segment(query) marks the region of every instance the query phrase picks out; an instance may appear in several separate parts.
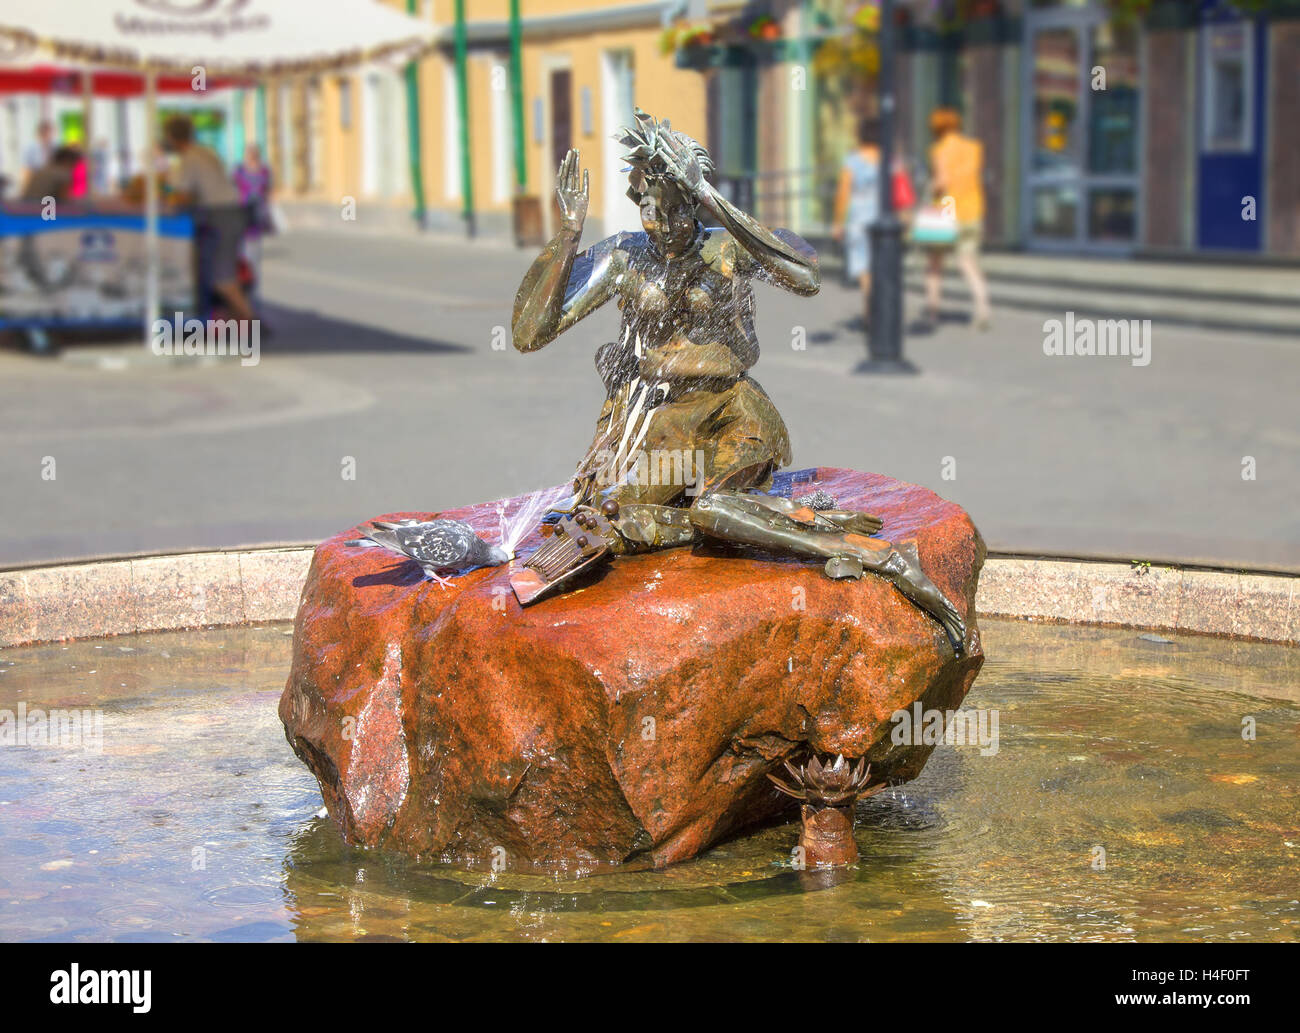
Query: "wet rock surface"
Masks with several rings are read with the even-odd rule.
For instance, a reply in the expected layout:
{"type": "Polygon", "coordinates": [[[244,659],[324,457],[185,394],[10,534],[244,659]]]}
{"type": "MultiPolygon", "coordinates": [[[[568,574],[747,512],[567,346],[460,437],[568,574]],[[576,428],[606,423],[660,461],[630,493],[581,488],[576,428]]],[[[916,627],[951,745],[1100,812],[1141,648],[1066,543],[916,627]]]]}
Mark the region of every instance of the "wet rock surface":
{"type": "MultiPolygon", "coordinates": [[[[823,467],[777,476],[772,492],[797,497],[819,490],[884,519],[882,536],[897,543],[914,538],[925,571],[967,617],[967,651],[957,658],[940,627],[882,578],[832,582],[817,563],[703,545],[619,558],[573,590],[523,610],[513,598],[505,566],[470,571],[445,588],[424,578],[416,564],[381,550],[349,548],[353,528],[317,548],[297,616],[291,674],[279,704],[288,742],[318,778],[330,814],[350,842],[465,863],[574,867],[633,861],[663,865],[691,857],[726,835],[798,808],[765,777],[786,759],[814,752],[869,757],[875,779],[902,782],[917,776],[934,746],[892,744],[890,715],[919,701],[928,709],[953,710],[966,695],[983,661],[973,603],[985,545],[964,511],[925,489],[875,474],[823,467]]],[[[493,541],[499,524],[495,502],[456,510],[385,515],[459,518],[493,541]]],[[[541,540],[533,535],[519,549],[524,557],[541,540]]]]}

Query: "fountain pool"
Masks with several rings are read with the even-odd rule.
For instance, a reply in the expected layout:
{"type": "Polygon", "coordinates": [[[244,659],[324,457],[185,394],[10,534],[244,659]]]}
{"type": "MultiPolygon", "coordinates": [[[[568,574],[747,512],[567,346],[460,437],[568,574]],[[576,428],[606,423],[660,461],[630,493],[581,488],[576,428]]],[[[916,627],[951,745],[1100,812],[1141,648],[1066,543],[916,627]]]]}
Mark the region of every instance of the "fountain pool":
{"type": "Polygon", "coordinates": [[[583,876],[462,870],[346,847],[325,817],[315,781],[286,745],[276,709],[290,657],[290,628],[285,624],[153,634],[0,650],[0,722],[24,711],[89,710],[102,716],[102,737],[76,746],[0,745],[0,940],[386,940],[1293,940],[1300,936],[1300,651],[1292,647],[1078,626],[981,619],[987,663],[965,706],[997,713],[997,751],[983,756],[978,746],[940,746],[918,779],[859,804],[856,836],[862,860],[846,870],[800,871],[791,866],[796,820],[726,841],[693,861],[662,871],[606,871],[583,876]]]}

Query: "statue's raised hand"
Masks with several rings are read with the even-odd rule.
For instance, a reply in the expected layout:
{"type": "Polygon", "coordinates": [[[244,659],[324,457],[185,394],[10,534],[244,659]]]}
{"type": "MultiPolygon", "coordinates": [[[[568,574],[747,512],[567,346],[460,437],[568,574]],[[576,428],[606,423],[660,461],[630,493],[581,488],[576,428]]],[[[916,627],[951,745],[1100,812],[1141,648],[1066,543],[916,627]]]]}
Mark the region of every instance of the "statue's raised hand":
{"type": "Polygon", "coordinates": [[[713,200],[713,190],[707,179],[698,155],[691,146],[679,138],[673,138],[670,147],[670,153],[667,160],[679,183],[695,203],[711,209],[713,200]]]}
{"type": "Polygon", "coordinates": [[[557,174],[556,192],[563,226],[580,233],[582,229],[588,209],[589,201],[589,171],[579,169],[579,151],[570,148],[563,160],[557,174]]]}

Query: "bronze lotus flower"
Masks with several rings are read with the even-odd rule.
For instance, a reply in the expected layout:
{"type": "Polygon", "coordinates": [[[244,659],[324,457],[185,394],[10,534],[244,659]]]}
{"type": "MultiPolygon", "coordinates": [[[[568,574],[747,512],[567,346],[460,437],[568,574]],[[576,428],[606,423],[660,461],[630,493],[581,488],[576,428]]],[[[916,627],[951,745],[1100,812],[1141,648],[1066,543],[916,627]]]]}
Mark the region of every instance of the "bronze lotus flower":
{"type": "Polygon", "coordinates": [[[824,763],[814,755],[804,765],[797,767],[787,760],[783,764],[795,782],[791,785],[769,773],[768,777],[780,791],[794,798],[817,807],[845,807],[858,799],[873,795],[887,787],[887,783],[882,782],[868,790],[871,768],[863,757],[855,765],[846,760],[842,754],[837,754],[833,761],[829,759],[824,763]]]}

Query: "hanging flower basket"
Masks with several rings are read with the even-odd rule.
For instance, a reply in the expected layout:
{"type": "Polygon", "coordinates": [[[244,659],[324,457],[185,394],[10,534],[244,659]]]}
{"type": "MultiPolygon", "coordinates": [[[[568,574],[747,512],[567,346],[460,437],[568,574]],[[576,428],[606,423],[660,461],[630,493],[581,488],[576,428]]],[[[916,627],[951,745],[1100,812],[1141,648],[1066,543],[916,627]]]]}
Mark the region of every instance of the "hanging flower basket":
{"type": "Polygon", "coordinates": [[[717,33],[712,25],[705,23],[693,23],[679,22],[665,29],[660,37],[659,46],[660,52],[665,55],[685,49],[711,47],[717,40],[717,33]]]}

